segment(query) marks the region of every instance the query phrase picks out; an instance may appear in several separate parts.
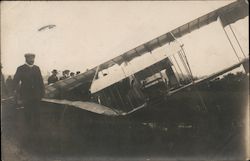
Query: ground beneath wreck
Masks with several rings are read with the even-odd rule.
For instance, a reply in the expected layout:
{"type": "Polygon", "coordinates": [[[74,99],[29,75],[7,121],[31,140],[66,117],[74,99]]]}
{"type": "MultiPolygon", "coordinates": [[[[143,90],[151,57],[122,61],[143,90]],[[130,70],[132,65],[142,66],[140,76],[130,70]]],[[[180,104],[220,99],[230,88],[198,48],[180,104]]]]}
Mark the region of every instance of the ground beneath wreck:
{"type": "Polygon", "coordinates": [[[248,93],[248,76],[243,79],[237,79],[233,78],[214,81],[212,83],[199,87],[199,92],[202,96],[206,105],[206,109],[201,105],[200,101],[197,97],[196,92],[188,90],[157,104],[153,105],[126,117],[106,117],[71,107],[59,105],[55,105],[43,103],[41,114],[41,125],[40,129],[36,131],[32,131],[25,126],[22,109],[16,109],[16,105],[12,101],[2,102],[2,159],[7,161],[22,160],[116,160],[145,160],[149,159],[156,160],[169,160],[173,159],[184,160],[202,159],[219,160],[246,160],[246,122],[248,93]]]}

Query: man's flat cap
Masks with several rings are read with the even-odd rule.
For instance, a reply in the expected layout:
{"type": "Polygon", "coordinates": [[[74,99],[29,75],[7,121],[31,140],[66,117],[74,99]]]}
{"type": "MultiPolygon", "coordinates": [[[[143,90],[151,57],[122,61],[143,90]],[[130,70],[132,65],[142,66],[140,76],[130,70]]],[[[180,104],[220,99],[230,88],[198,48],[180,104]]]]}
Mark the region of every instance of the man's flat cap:
{"type": "Polygon", "coordinates": [[[35,54],[31,53],[27,53],[23,56],[25,56],[25,58],[30,57],[35,57],[35,54]]]}
{"type": "Polygon", "coordinates": [[[59,72],[55,69],[51,71],[53,72],[51,73],[57,73],[59,72]]]}

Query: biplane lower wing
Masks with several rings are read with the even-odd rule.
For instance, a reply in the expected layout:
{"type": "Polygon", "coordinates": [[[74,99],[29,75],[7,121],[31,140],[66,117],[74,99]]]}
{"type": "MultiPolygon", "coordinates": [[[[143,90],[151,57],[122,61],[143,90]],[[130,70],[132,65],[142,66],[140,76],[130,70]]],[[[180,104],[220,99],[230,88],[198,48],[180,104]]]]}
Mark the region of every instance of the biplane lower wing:
{"type": "Polygon", "coordinates": [[[119,112],[105,106],[95,103],[91,102],[75,101],[63,100],[53,99],[49,99],[43,98],[42,100],[43,102],[47,102],[57,104],[66,105],[75,107],[91,112],[103,115],[112,116],[118,116],[119,114],[119,112]]]}
{"type": "MultiPolygon", "coordinates": [[[[247,58],[243,60],[238,63],[235,64],[227,68],[210,75],[211,76],[208,76],[202,79],[197,80],[191,83],[179,88],[168,92],[168,96],[172,95],[181,91],[190,87],[192,87],[192,86],[201,84],[205,82],[213,79],[219,76],[232,70],[241,66],[242,65],[248,64],[249,60],[249,58],[247,58]]],[[[245,72],[250,72],[248,71],[247,71],[245,72]]]]}
{"type": "Polygon", "coordinates": [[[146,106],[146,103],[128,112],[125,112],[110,108],[93,102],[74,101],[65,100],[51,99],[43,98],[42,101],[45,102],[57,104],[66,105],[75,107],[91,112],[96,113],[101,115],[112,116],[123,116],[128,115],[146,106]]]}

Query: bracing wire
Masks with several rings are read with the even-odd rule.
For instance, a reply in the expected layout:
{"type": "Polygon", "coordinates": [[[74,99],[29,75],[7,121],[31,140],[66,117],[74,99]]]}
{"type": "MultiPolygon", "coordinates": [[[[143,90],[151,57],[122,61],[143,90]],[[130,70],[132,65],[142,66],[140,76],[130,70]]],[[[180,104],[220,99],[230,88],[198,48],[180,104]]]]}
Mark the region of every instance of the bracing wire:
{"type": "MultiPolygon", "coordinates": [[[[155,79],[157,79],[157,78],[153,70],[149,67],[150,70],[155,79]]],[[[150,50],[150,54],[151,56],[153,61],[155,61],[155,59],[152,55],[152,52],[150,50]]]]}
{"type": "Polygon", "coordinates": [[[183,66],[187,73],[189,77],[189,80],[191,76],[192,77],[190,74],[189,70],[185,61],[183,57],[182,52],[178,52],[179,57],[182,62],[183,66]]]}
{"type": "Polygon", "coordinates": [[[245,58],[246,58],[246,56],[239,41],[238,40],[236,35],[231,26],[231,24],[229,24],[229,27],[234,36],[239,47],[241,51],[245,58]]]}
{"type": "Polygon", "coordinates": [[[175,59],[175,55],[173,55],[173,57],[177,65],[177,66],[179,69],[182,75],[183,80],[184,79],[184,75],[181,68],[180,67],[178,62],[176,58],[175,59]]]}
{"type": "MultiPolygon", "coordinates": [[[[183,44],[178,41],[175,36],[174,36],[172,32],[170,32],[172,36],[174,39],[175,40],[178,42],[181,48],[181,50],[184,56],[184,60],[183,57],[181,55],[181,51],[179,54],[180,57],[184,67],[187,71],[191,78],[192,84],[195,85],[195,84],[192,73],[190,66],[186,57],[185,50],[184,52],[183,44]]],[[[207,111],[207,108],[203,98],[200,94],[197,88],[195,88],[195,90],[200,100],[201,100],[202,106],[204,109],[204,111],[207,111]]]]}
{"type": "Polygon", "coordinates": [[[182,46],[181,48],[181,53],[183,57],[187,70],[188,68],[189,73],[193,79],[193,75],[188,61],[184,50],[182,46]]]}
{"type": "Polygon", "coordinates": [[[240,63],[240,59],[236,51],[236,49],[235,49],[231,40],[229,37],[229,36],[222,24],[222,22],[220,18],[219,16],[219,19],[224,32],[233,50],[235,55],[236,55],[237,58],[240,63]]]}
{"type": "Polygon", "coordinates": [[[176,67],[175,66],[175,65],[170,57],[169,58],[169,59],[173,65],[176,72],[177,77],[179,81],[178,80],[179,87],[180,85],[180,81],[181,77],[180,77],[176,67]]]}
{"type": "MultiPolygon", "coordinates": [[[[151,52],[150,51],[151,58],[152,56],[153,61],[157,62],[156,58],[155,58],[151,52]]],[[[160,70],[159,73],[162,79],[163,79],[163,76],[160,70]]],[[[158,66],[159,68],[159,65],[158,66]]]]}
{"type": "Polygon", "coordinates": [[[97,66],[94,77],[93,77],[90,87],[91,89],[92,87],[97,75],[98,75],[99,69],[100,66],[97,66]]]}
{"type": "MultiPolygon", "coordinates": [[[[191,77],[192,84],[195,85],[195,84],[192,72],[186,56],[185,52],[183,47],[181,47],[182,53],[185,60],[187,66],[189,70],[189,73],[191,77]]],[[[205,113],[207,110],[208,109],[202,96],[196,87],[197,86],[194,86],[195,88],[196,93],[198,96],[201,102],[202,106],[204,110],[205,113]]]]}
{"type": "Polygon", "coordinates": [[[123,67],[121,66],[120,66],[124,75],[125,79],[127,77],[126,73],[123,67]]]}

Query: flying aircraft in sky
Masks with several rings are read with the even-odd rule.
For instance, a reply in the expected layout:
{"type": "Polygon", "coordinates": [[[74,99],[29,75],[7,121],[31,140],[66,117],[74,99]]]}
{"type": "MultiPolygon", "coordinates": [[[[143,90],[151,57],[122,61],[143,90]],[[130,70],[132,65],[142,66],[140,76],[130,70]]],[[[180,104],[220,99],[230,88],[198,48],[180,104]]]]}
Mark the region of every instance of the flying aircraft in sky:
{"type": "Polygon", "coordinates": [[[51,25],[47,25],[42,27],[37,30],[39,31],[43,31],[55,28],[57,26],[53,24],[49,24],[51,25]]]}

